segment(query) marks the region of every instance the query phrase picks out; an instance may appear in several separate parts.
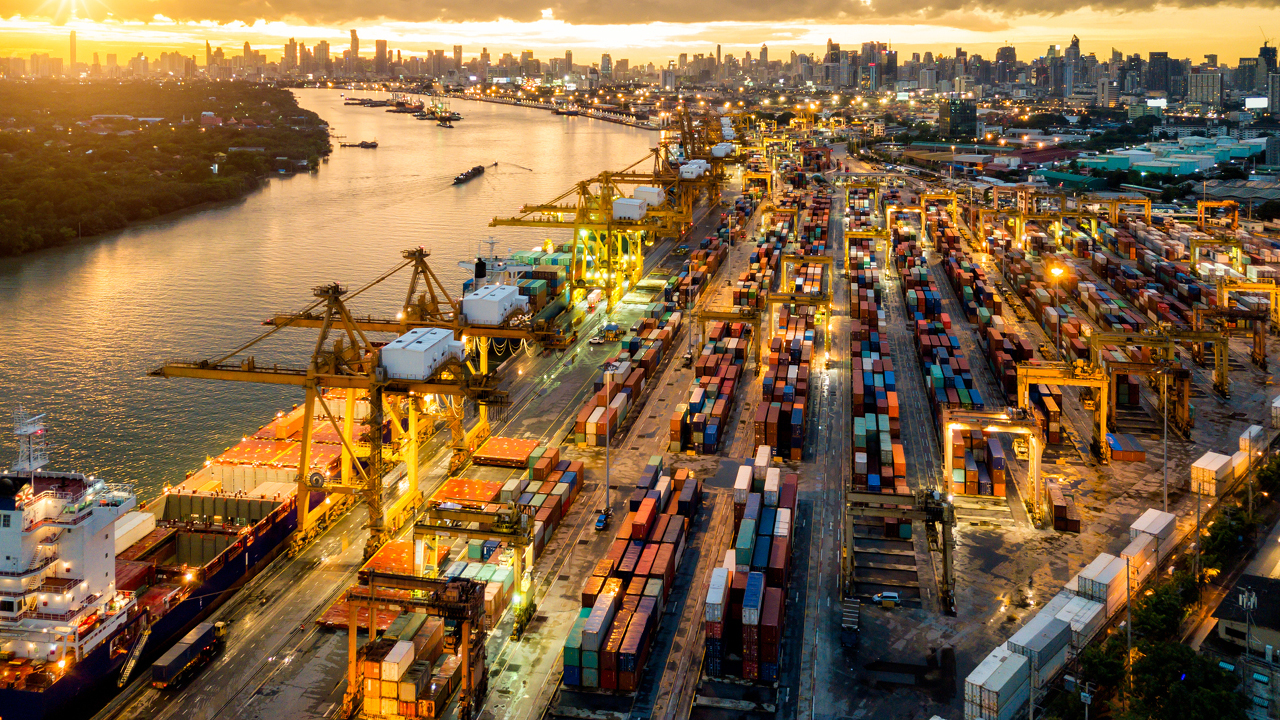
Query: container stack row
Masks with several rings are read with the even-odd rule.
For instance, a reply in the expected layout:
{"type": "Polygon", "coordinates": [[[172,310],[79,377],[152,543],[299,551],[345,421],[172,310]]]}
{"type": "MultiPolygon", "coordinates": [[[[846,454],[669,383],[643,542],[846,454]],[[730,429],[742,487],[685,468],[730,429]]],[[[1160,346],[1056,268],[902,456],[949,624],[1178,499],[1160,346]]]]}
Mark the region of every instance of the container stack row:
{"type": "Polygon", "coordinates": [[[751,326],[743,323],[714,322],[709,325],[707,340],[694,363],[695,376],[690,391],[689,401],[676,406],[670,421],[669,448],[671,452],[693,450],[700,454],[716,454],[725,435],[741,383],[741,379],[751,341],[751,326]]]}
{"type": "Polygon", "coordinates": [[[713,571],[704,606],[705,638],[705,673],[712,677],[734,677],[765,684],[773,684],[779,680],[785,619],[785,602],[791,567],[792,528],[795,518],[798,475],[781,475],[780,468],[772,467],[769,452],[762,448],[754,464],[739,467],[733,491],[735,526],[723,563],[713,571]]]}
{"type": "Polygon", "coordinates": [[[874,252],[869,246],[851,250],[850,293],[856,307],[851,325],[852,372],[850,376],[854,463],[852,489],[866,492],[907,493],[905,452],[900,438],[900,412],[896,374],[888,340],[887,315],[881,304],[884,293],[879,271],[875,269],[874,252]]]}
{"type": "Polygon", "coordinates": [[[770,341],[767,363],[762,374],[762,402],[757,406],[754,418],[754,448],[769,446],[776,456],[798,461],[802,459],[806,427],[808,390],[815,333],[812,327],[812,316],[798,316],[787,321],[787,328],[782,335],[773,337],[770,341]]]}
{"type": "Polygon", "coordinates": [[[642,497],[638,505],[621,520],[617,536],[584,585],[581,596],[582,608],[564,644],[562,682],[570,688],[628,694],[634,693],[646,663],[686,547],[691,520],[700,503],[701,484],[682,470],[665,476],[661,457],[654,457],[643,473],[636,491],[642,497]]]}
{"type": "Polygon", "coordinates": [[[952,429],[950,433],[949,446],[952,462],[952,493],[959,495],[980,495],[1002,497],[1007,496],[1007,462],[1005,449],[998,437],[984,430],[976,429],[952,429]]]}

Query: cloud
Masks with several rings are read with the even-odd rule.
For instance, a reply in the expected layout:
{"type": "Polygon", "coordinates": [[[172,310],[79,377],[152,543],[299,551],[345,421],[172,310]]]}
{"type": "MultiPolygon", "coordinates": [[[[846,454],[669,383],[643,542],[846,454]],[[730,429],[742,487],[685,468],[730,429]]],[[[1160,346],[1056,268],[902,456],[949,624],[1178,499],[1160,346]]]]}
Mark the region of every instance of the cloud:
{"type": "Polygon", "coordinates": [[[780,2],[728,0],[652,0],[624,3],[593,0],[560,0],[547,4],[508,0],[385,0],[374,5],[358,0],[99,0],[0,0],[0,17],[50,18],[62,22],[72,8],[76,15],[102,21],[110,14],[119,20],[149,20],[158,13],[180,22],[211,20],[217,22],[292,21],[336,25],[376,21],[421,22],[483,22],[503,19],[529,23],[549,17],[576,25],[617,25],[621,24],[809,21],[823,23],[913,23],[936,24],[939,14],[954,17],[958,27],[990,27],[990,16],[1056,15],[1088,9],[1111,13],[1226,6],[1272,8],[1275,0],[1106,0],[1068,0],[1050,4],[1039,0],[795,0],[780,2]]]}

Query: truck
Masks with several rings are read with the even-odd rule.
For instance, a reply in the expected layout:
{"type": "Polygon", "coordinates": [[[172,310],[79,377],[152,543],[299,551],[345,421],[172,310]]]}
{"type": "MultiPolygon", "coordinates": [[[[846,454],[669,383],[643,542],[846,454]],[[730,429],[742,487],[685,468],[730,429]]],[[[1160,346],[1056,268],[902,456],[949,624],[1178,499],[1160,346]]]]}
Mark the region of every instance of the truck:
{"type": "Polygon", "coordinates": [[[179,687],[196,675],[203,666],[220,653],[224,645],[228,627],[225,622],[200,623],[159,658],[152,666],[152,686],[162,690],[179,687]]]}

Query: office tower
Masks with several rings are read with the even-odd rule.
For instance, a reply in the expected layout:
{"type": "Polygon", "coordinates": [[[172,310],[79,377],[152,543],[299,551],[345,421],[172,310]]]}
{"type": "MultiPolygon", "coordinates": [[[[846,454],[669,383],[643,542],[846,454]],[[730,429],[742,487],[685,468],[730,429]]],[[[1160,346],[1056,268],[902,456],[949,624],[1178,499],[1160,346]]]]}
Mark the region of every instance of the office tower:
{"type": "Polygon", "coordinates": [[[912,54],[911,62],[917,64],[921,62],[921,58],[920,53],[916,52],[912,54]]]}
{"type": "Polygon", "coordinates": [[[767,44],[762,44],[758,61],[759,67],[758,75],[760,79],[767,81],[769,77],[768,58],[768,51],[767,44]]]}
{"type": "Polygon", "coordinates": [[[934,57],[932,53],[927,51],[924,55],[923,61],[926,65],[930,65],[935,62],[934,57]]]}
{"type": "Polygon", "coordinates": [[[212,49],[210,43],[206,40],[205,51],[205,64],[206,68],[207,68],[213,65],[212,49]]]}
{"type": "Polygon", "coordinates": [[[683,69],[687,66],[688,62],[688,57],[687,53],[681,53],[678,57],[678,69],[683,69]]]}
{"type": "Polygon", "coordinates": [[[932,90],[936,89],[937,83],[937,70],[932,68],[926,68],[919,71],[918,88],[924,90],[932,90]]]}
{"type": "Polygon", "coordinates": [[[611,56],[609,53],[603,53],[601,57],[600,71],[601,77],[611,77],[613,74],[613,64],[611,56]]]}
{"type": "Polygon", "coordinates": [[[995,80],[998,84],[1012,81],[1015,72],[1016,60],[1016,49],[1012,46],[1005,46],[997,49],[996,53],[995,74],[995,80]]]}
{"type": "Polygon", "coordinates": [[[1205,64],[1210,67],[1218,67],[1218,54],[1204,54],[1205,64]]]}
{"type": "Polygon", "coordinates": [[[614,73],[616,77],[625,79],[629,73],[629,59],[619,59],[614,65],[614,73]]]}
{"type": "Polygon", "coordinates": [[[1265,68],[1265,70],[1268,74],[1277,72],[1277,48],[1268,44],[1270,43],[1264,40],[1264,46],[1259,49],[1258,57],[1260,62],[1265,68]]]}
{"type": "Polygon", "coordinates": [[[946,137],[973,137],[977,134],[976,113],[976,104],[974,100],[960,99],[942,100],[939,105],[939,133],[946,137]]]}
{"type": "Polygon", "coordinates": [[[564,67],[565,74],[573,74],[573,58],[571,50],[565,50],[564,67]]]}
{"type": "Polygon", "coordinates": [[[891,87],[897,82],[898,76],[898,54],[896,50],[886,50],[883,55],[882,83],[891,87]]]}
{"type": "MultiPolygon", "coordinates": [[[[722,61],[721,49],[721,45],[717,43],[716,50],[716,63],[718,67],[722,61]]],[[[602,67],[603,70],[603,64],[602,67]]]]}
{"type": "Polygon", "coordinates": [[[1078,37],[1073,35],[1071,42],[1065,51],[1062,69],[1063,77],[1063,97],[1070,97],[1074,92],[1076,81],[1076,74],[1080,68],[1080,41],[1078,37]]]}
{"type": "Polygon", "coordinates": [[[388,73],[388,62],[387,41],[380,39],[375,41],[375,73],[379,75],[384,75],[388,73]]]}
{"type": "Polygon", "coordinates": [[[1223,79],[1221,73],[1215,72],[1194,72],[1187,77],[1187,101],[1215,107],[1221,106],[1222,101],[1223,79]]]}
{"type": "Polygon", "coordinates": [[[77,74],[76,65],[77,52],[76,45],[76,33],[73,29],[69,34],[69,47],[70,53],[69,57],[70,73],[73,76],[77,74]]]}
{"type": "Polygon", "coordinates": [[[1270,73],[1267,77],[1268,112],[1273,115],[1280,115],[1280,74],[1274,73],[1270,73]]]}
{"type": "Polygon", "coordinates": [[[281,69],[284,70],[296,69],[299,65],[298,52],[298,44],[294,38],[290,38],[286,45],[281,69]]]}
{"type": "Polygon", "coordinates": [[[328,72],[330,61],[330,47],[328,41],[320,40],[314,47],[314,56],[317,69],[321,72],[328,72]]]}
{"type": "Polygon", "coordinates": [[[349,50],[352,56],[355,57],[359,55],[360,45],[357,30],[353,29],[349,31],[350,33],[350,46],[349,50]]]}
{"type": "Polygon", "coordinates": [[[99,57],[97,52],[93,52],[93,63],[91,69],[91,74],[95,76],[101,76],[101,67],[99,61],[99,57]]]}

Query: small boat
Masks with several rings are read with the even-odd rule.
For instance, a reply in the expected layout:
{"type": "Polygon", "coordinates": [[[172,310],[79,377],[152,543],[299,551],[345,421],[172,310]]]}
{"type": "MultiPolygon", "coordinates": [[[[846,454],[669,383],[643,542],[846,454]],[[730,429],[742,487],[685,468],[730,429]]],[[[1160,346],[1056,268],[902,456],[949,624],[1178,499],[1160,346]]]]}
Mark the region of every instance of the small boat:
{"type": "Polygon", "coordinates": [[[343,148],[351,147],[369,149],[374,149],[378,147],[377,141],[362,141],[358,143],[340,143],[340,147],[345,147],[343,148]]]}
{"type": "Polygon", "coordinates": [[[556,115],[571,116],[578,116],[581,112],[575,108],[557,108],[552,112],[556,115]]]}
{"type": "Polygon", "coordinates": [[[448,118],[441,118],[437,124],[439,127],[448,128],[452,128],[454,127],[448,118]]]}
{"type": "Polygon", "coordinates": [[[453,184],[456,185],[463,184],[484,173],[485,169],[483,165],[477,165],[455,177],[453,184]]]}

